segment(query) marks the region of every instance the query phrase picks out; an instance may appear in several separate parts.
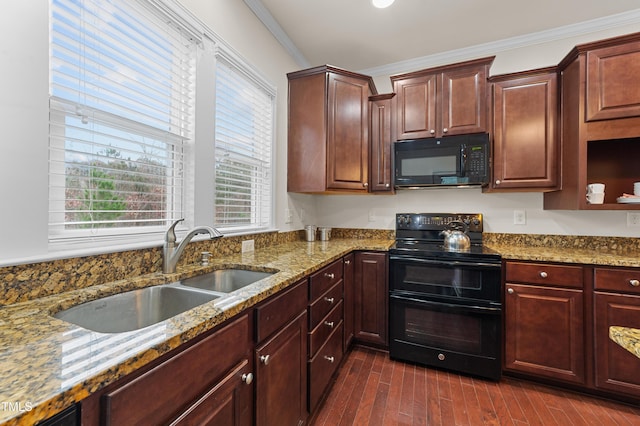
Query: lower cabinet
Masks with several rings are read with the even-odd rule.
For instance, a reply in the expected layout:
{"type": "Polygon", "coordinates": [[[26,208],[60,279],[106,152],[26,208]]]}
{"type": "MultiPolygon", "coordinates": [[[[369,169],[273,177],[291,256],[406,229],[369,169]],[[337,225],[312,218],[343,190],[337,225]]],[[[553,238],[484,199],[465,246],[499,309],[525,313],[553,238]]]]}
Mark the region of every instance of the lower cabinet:
{"type": "Polygon", "coordinates": [[[206,425],[251,425],[253,421],[253,386],[252,361],[249,356],[251,345],[251,325],[249,315],[244,314],[215,332],[125,383],[110,386],[100,395],[95,395],[82,405],[82,425],[131,425],[135,424],[206,425]]]}
{"type": "Polygon", "coordinates": [[[614,326],[640,328],[640,274],[640,270],[628,269],[596,268],[595,273],[594,316],[595,376],[595,385],[598,389],[620,393],[640,398],[640,359],[609,338],[609,327],[614,326]]]}
{"type": "Polygon", "coordinates": [[[307,401],[307,308],[308,293],[307,280],[304,280],[272,298],[266,303],[256,308],[256,332],[258,345],[255,350],[256,380],[256,425],[291,426],[303,423],[308,416],[307,401]]]}
{"type": "Polygon", "coordinates": [[[355,252],[354,281],[354,334],[356,341],[384,348],[388,348],[388,254],[384,252],[355,252]]]}

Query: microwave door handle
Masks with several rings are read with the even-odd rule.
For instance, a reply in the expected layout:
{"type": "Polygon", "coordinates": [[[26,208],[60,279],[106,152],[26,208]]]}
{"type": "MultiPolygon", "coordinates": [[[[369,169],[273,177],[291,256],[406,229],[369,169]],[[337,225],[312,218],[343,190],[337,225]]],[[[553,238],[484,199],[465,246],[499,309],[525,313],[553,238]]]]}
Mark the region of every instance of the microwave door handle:
{"type": "Polygon", "coordinates": [[[466,146],[467,145],[464,144],[460,145],[460,162],[459,166],[460,172],[459,176],[461,177],[465,177],[466,175],[466,171],[467,153],[466,146]]]}

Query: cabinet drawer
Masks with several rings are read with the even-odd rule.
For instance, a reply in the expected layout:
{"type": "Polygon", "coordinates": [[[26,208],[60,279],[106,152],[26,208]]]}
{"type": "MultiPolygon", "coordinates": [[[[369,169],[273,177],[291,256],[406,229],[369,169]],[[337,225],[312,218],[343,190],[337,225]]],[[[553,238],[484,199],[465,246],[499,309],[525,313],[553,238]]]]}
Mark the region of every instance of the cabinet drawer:
{"type": "Polygon", "coordinates": [[[308,302],[307,296],[306,278],[290,288],[270,299],[262,305],[256,308],[256,341],[260,342],[285,325],[305,310],[308,302]]]}
{"type": "Polygon", "coordinates": [[[622,269],[596,268],[594,284],[596,290],[607,290],[627,293],[640,294],[640,268],[636,269],[622,269]]]}
{"type": "Polygon", "coordinates": [[[343,275],[343,261],[340,259],[325,267],[311,276],[310,279],[310,299],[313,301],[342,279],[343,275]]]}
{"type": "Polygon", "coordinates": [[[107,393],[103,396],[105,412],[105,425],[166,424],[186,409],[209,390],[227,371],[247,357],[250,340],[250,327],[248,315],[244,315],[218,331],[145,373],[113,391],[107,393]]]}
{"type": "Polygon", "coordinates": [[[341,300],[326,317],[320,321],[320,323],[310,332],[309,341],[309,356],[313,357],[319,349],[325,342],[331,333],[340,323],[343,319],[343,303],[341,300]]]}
{"type": "Polygon", "coordinates": [[[313,330],[320,322],[343,298],[343,282],[341,281],[325,293],[312,302],[309,308],[310,325],[308,329],[313,330]]]}
{"type": "Polygon", "coordinates": [[[318,352],[314,358],[309,362],[309,376],[310,384],[309,399],[310,411],[313,412],[321,398],[332,376],[340,364],[343,354],[342,348],[343,330],[342,322],[333,332],[323,347],[318,352]]]}
{"type": "Polygon", "coordinates": [[[556,265],[540,263],[507,262],[506,267],[506,281],[510,283],[515,282],[530,283],[564,287],[579,288],[583,288],[583,270],[581,266],[556,265]]]}

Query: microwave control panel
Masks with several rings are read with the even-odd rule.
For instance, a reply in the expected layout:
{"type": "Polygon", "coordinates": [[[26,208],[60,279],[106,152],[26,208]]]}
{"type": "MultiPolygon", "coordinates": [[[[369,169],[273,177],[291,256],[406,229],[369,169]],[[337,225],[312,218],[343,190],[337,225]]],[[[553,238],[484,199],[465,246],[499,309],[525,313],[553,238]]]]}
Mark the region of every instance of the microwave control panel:
{"type": "Polygon", "coordinates": [[[467,161],[466,172],[472,182],[484,181],[488,176],[488,163],[487,150],[485,145],[472,145],[467,147],[467,161]]]}

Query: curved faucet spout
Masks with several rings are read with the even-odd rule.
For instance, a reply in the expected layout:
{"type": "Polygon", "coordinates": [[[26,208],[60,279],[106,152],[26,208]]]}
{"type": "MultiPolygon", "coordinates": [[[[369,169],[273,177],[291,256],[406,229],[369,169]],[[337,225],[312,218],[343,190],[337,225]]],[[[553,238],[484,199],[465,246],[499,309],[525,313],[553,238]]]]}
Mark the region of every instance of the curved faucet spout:
{"type": "Polygon", "coordinates": [[[196,234],[208,233],[211,240],[222,237],[224,235],[214,228],[209,226],[199,226],[192,229],[188,233],[178,245],[176,246],[175,226],[185,219],[178,219],[168,229],[165,234],[165,239],[163,249],[163,273],[167,274],[176,272],[176,265],[186,246],[196,234]]]}

